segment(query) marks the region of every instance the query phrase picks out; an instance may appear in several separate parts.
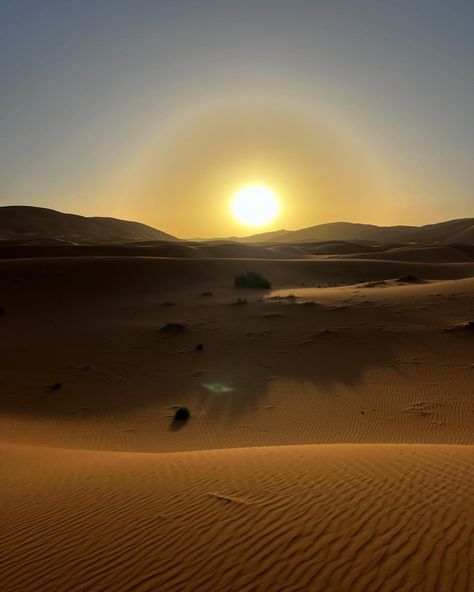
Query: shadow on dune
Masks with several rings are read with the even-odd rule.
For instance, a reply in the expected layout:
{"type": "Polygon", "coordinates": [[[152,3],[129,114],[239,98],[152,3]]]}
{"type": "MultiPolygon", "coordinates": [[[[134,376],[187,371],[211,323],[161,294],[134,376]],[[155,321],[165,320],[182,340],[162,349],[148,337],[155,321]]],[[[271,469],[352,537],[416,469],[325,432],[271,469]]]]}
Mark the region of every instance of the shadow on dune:
{"type": "Polygon", "coordinates": [[[286,383],[295,396],[295,406],[304,395],[304,386],[313,393],[309,396],[321,398],[339,396],[340,386],[348,387],[356,392],[369,368],[396,368],[393,362],[397,351],[409,337],[400,335],[373,334],[369,335],[346,334],[335,332],[321,332],[300,341],[279,342],[277,356],[272,356],[268,349],[268,343],[263,342],[251,351],[241,344],[234,344],[233,356],[213,371],[211,366],[207,375],[208,381],[200,383],[196,404],[213,421],[234,423],[241,416],[265,406],[268,395],[276,380],[286,383]]]}
{"type": "MultiPolygon", "coordinates": [[[[91,260],[1,262],[0,290],[8,313],[0,319],[1,340],[0,347],[0,412],[44,418],[89,418],[125,415],[138,407],[159,407],[163,416],[173,404],[184,404],[201,411],[214,422],[235,422],[241,416],[264,405],[275,380],[293,382],[295,397],[299,395],[298,385],[313,384],[313,397],[336,397],[339,385],[355,389],[360,385],[368,368],[391,368],[397,351],[409,345],[413,335],[380,330],[369,332],[366,314],[377,314],[374,308],[333,311],[318,306],[268,305],[254,300],[246,307],[234,307],[212,302],[212,311],[201,312],[203,290],[221,290],[234,275],[249,268],[246,261],[91,260]],[[159,341],[156,330],[167,322],[189,321],[192,329],[159,341]],[[185,303],[169,308],[161,304],[170,297],[171,289],[185,303]],[[59,391],[52,391],[47,386],[60,381],[64,387],[59,391]],[[203,351],[196,351],[197,344],[204,344],[203,351]]],[[[360,262],[255,261],[252,267],[282,284],[318,283],[331,277],[380,279],[399,276],[411,272],[425,278],[428,270],[403,264],[360,262]]],[[[462,275],[464,268],[449,267],[448,277],[462,275]]],[[[441,266],[430,272],[439,274],[441,266]]]]}
{"type": "MultiPolygon", "coordinates": [[[[252,304],[236,314],[234,307],[220,307],[224,316],[217,320],[219,327],[211,331],[205,327],[163,337],[162,333],[148,330],[134,332],[126,325],[109,333],[100,334],[95,326],[91,334],[80,335],[80,319],[77,327],[57,325],[47,333],[37,332],[38,340],[22,340],[25,348],[2,346],[3,365],[0,374],[3,383],[8,385],[0,400],[0,412],[45,417],[81,418],[126,414],[140,407],[161,406],[167,408],[175,404],[184,404],[205,414],[211,421],[233,423],[241,416],[262,407],[276,380],[294,384],[292,389],[297,397],[302,384],[313,385],[314,397],[333,397],[341,384],[357,390],[368,367],[392,367],[396,351],[410,339],[410,334],[350,332],[340,329],[327,330],[321,318],[300,307],[283,306],[295,310],[278,317],[255,314],[267,308],[265,304],[252,304]],[[53,391],[47,386],[58,380],[64,384],[60,391],[53,391]],[[196,351],[196,343],[206,343],[202,351],[196,351]]],[[[169,430],[178,431],[183,427],[182,423],[172,423],[169,430]]]]}
{"type": "Polygon", "coordinates": [[[169,430],[175,432],[179,431],[186,426],[189,420],[189,418],[177,419],[179,418],[173,418],[170,423],[169,430]]]}

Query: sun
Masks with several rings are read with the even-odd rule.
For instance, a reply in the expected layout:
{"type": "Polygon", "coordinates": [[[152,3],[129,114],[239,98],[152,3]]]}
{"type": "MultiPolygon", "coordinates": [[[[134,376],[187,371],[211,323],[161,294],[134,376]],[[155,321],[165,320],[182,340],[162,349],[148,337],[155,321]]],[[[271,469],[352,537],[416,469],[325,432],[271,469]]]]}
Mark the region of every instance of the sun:
{"type": "Polygon", "coordinates": [[[248,185],[241,188],[233,195],[231,206],[234,217],[240,222],[248,226],[261,226],[270,222],[277,217],[279,210],[279,201],[275,192],[267,186],[254,184],[256,185],[248,185]]]}

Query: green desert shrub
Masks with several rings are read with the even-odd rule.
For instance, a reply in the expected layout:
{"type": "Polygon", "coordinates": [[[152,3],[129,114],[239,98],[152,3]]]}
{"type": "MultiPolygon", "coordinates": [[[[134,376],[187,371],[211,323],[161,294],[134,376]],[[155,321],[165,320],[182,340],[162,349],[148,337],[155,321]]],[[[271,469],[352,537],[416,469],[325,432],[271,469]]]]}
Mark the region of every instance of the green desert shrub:
{"type": "Polygon", "coordinates": [[[234,286],[240,288],[268,289],[271,289],[271,283],[268,279],[261,275],[255,272],[249,271],[245,273],[235,276],[234,281],[234,286]]]}

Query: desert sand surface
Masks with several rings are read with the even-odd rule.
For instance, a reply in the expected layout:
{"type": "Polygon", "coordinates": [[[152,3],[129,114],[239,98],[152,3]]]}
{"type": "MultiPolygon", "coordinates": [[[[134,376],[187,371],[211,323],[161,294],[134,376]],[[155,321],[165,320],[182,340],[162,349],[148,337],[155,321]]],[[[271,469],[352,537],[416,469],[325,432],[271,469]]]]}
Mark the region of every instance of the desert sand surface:
{"type": "Polygon", "coordinates": [[[241,258],[239,248],[223,257],[150,256],[114,254],[89,256],[10,256],[0,261],[0,390],[0,444],[2,457],[0,587],[8,591],[167,591],[466,591],[473,590],[474,414],[474,263],[468,249],[442,258],[438,247],[405,249],[400,261],[395,258],[332,255],[285,258],[241,258]],[[234,289],[233,276],[249,269],[265,274],[274,283],[271,292],[234,289]],[[174,410],[183,404],[192,411],[187,423],[173,423],[174,410]]]}
{"type": "Polygon", "coordinates": [[[340,444],[250,448],[163,454],[82,451],[20,446],[1,447],[5,473],[2,486],[2,586],[10,591],[37,590],[146,591],[203,590],[273,591],[278,590],[441,590],[469,591],[472,583],[473,446],[419,445],[344,445],[340,444]]]}

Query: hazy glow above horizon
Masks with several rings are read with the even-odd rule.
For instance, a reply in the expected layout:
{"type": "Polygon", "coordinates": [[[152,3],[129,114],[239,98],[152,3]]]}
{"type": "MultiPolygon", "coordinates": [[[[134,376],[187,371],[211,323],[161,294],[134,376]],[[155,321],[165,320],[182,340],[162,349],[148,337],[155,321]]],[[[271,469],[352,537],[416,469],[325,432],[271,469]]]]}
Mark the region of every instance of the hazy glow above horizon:
{"type": "Polygon", "coordinates": [[[252,184],[241,188],[233,195],[231,206],[234,217],[246,226],[257,227],[265,225],[272,221],[277,217],[279,210],[279,201],[274,191],[265,185],[257,184],[252,184]]]}
{"type": "Polygon", "coordinates": [[[0,62],[2,70],[0,162],[0,205],[34,205],[87,215],[101,215],[136,220],[183,238],[244,235],[243,219],[229,214],[229,199],[240,183],[258,178],[282,195],[282,213],[265,223],[265,230],[300,228],[333,220],[383,224],[421,224],[474,215],[472,156],[474,152],[474,3],[465,0],[401,2],[334,0],[242,0],[238,2],[163,0],[140,3],[140,10],[125,0],[110,3],[93,0],[62,2],[28,0],[3,3],[0,8],[0,62]]]}

